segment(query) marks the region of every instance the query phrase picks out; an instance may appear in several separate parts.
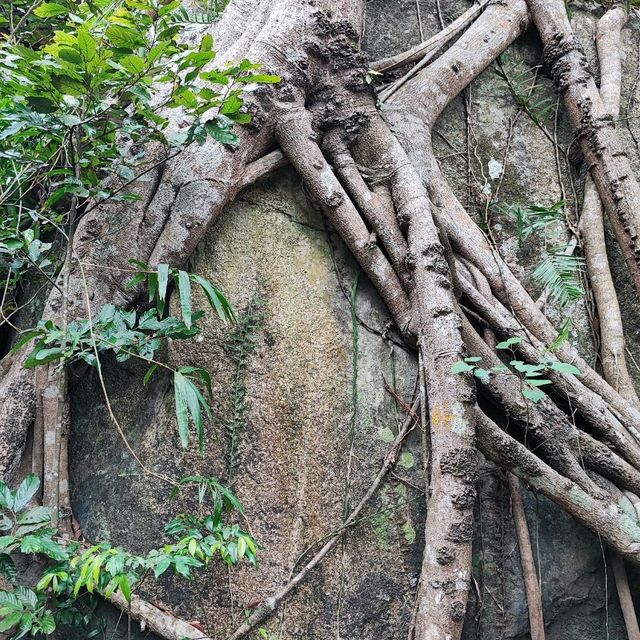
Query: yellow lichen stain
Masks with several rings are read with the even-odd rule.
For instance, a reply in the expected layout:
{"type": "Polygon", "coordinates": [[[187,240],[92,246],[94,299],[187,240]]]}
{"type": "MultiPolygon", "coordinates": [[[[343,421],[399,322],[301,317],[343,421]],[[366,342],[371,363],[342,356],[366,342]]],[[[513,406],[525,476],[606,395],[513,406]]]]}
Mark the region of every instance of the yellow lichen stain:
{"type": "Polygon", "coordinates": [[[447,431],[452,431],[458,434],[464,434],[467,430],[467,423],[464,414],[464,408],[462,404],[458,402],[451,404],[446,400],[442,405],[436,405],[431,412],[430,417],[432,428],[437,429],[441,429],[447,431]]]}

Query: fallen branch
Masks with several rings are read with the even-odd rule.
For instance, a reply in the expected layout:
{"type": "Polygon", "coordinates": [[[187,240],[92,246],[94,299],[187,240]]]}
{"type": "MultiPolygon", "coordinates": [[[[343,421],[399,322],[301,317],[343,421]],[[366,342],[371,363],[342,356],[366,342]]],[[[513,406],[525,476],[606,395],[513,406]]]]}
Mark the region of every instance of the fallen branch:
{"type": "Polygon", "coordinates": [[[139,623],[143,631],[150,631],[167,640],[213,640],[210,636],[183,619],[179,618],[133,594],[129,603],[120,592],[116,592],[109,596],[106,600],[123,611],[134,620],[139,623]]]}

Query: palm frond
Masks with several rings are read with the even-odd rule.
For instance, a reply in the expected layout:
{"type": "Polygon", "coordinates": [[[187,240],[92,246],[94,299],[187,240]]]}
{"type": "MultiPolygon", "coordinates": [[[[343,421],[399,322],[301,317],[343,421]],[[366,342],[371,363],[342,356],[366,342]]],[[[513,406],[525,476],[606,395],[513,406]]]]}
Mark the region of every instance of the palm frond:
{"type": "Polygon", "coordinates": [[[564,209],[565,203],[561,200],[549,206],[539,205],[530,205],[525,207],[519,204],[507,203],[501,202],[496,205],[497,210],[510,216],[515,218],[517,235],[520,244],[535,232],[545,230],[548,225],[564,220],[564,209]]]}

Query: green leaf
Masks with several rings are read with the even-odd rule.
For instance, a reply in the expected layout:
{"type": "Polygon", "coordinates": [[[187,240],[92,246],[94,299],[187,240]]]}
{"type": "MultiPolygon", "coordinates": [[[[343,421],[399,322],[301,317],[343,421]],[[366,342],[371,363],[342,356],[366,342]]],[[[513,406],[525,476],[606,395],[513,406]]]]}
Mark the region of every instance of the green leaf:
{"type": "Polygon", "coordinates": [[[143,385],[146,385],[149,381],[158,367],[158,364],[154,363],[147,371],[144,376],[143,379],[143,385]]]}
{"type": "Polygon", "coordinates": [[[14,580],[17,574],[17,569],[10,555],[6,553],[0,553],[0,576],[3,576],[10,581],[14,580]]]}
{"type": "Polygon", "coordinates": [[[127,289],[131,289],[135,287],[141,283],[146,280],[147,273],[138,273],[129,280],[125,285],[127,289]]]}
{"type": "Polygon", "coordinates": [[[87,28],[82,28],[78,30],[77,37],[78,48],[84,60],[87,62],[93,61],[96,56],[98,44],[87,28]]]}
{"type": "Polygon", "coordinates": [[[579,283],[580,274],[584,263],[582,258],[566,254],[563,248],[557,248],[549,252],[549,256],[537,267],[532,276],[537,283],[544,288],[549,290],[552,297],[562,309],[571,302],[581,298],[584,294],[579,283]]]}
{"type": "Polygon", "coordinates": [[[51,519],[51,508],[43,506],[37,506],[19,515],[17,519],[17,524],[32,524],[49,522],[51,519]]]}
{"type": "Polygon", "coordinates": [[[523,338],[518,336],[514,336],[505,341],[500,342],[496,345],[496,349],[504,350],[505,349],[509,349],[513,346],[522,343],[523,338]]]}
{"type": "Polygon", "coordinates": [[[131,596],[132,596],[130,583],[127,575],[124,574],[119,577],[119,586],[121,591],[127,602],[131,602],[131,596]]]}
{"type": "Polygon", "coordinates": [[[399,466],[400,466],[406,469],[412,469],[415,465],[415,458],[413,454],[408,452],[404,452],[406,453],[402,453],[398,462],[399,466]]]}
{"type": "Polygon", "coordinates": [[[41,18],[45,18],[54,17],[67,14],[69,10],[68,8],[60,4],[56,3],[43,3],[34,10],[33,12],[37,17],[41,18]]]}
{"type": "Polygon", "coordinates": [[[384,428],[379,430],[378,435],[384,443],[392,443],[395,439],[395,435],[388,426],[384,428]]]}
{"type": "Polygon", "coordinates": [[[523,389],[522,393],[523,397],[528,399],[535,403],[543,399],[546,395],[541,391],[534,388],[528,389],[523,389]]]}
{"type": "Polygon", "coordinates": [[[85,87],[83,83],[67,75],[59,74],[52,77],[52,83],[61,93],[73,96],[82,96],[85,92],[85,87]]]}
{"type": "Polygon", "coordinates": [[[237,78],[237,82],[246,84],[248,83],[271,84],[278,83],[282,80],[278,75],[261,74],[257,74],[252,76],[244,76],[237,78]]]}
{"type": "Polygon", "coordinates": [[[571,364],[557,361],[552,362],[548,363],[548,367],[553,370],[560,373],[569,374],[578,376],[581,375],[581,371],[578,368],[571,364]]]}
{"type": "Polygon", "coordinates": [[[464,362],[471,363],[480,362],[482,359],[482,357],[477,356],[474,356],[470,357],[464,358],[464,362]]]}
{"type": "Polygon", "coordinates": [[[202,52],[211,51],[213,46],[213,42],[214,42],[212,34],[206,34],[202,39],[200,46],[200,51],[202,52]]]}
{"type": "Polygon", "coordinates": [[[187,379],[179,372],[174,372],[174,393],[176,409],[176,414],[180,439],[183,448],[187,448],[189,444],[189,419],[188,406],[186,394],[186,385],[187,379]]]}
{"type": "Polygon", "coordinates": [[[182,313],[184,322],[187,328],[191,328],[192,322],[191,294],[191,290],[189,274],[186,271],[178,270],[178,287],[182,313]]]}
{"type": "Polygon", "coordinates": [[[237,544],[237,549],[238,557],[239,559],[243,557],[247,548],[246,539],[245,541],[244,537],[239,537],[237,544]]]}
{"type": "Polygon", "coordinates": [[[459,361],[454,363],[451,369],[451,373],[455,374],[459,374],[468,372],[473,371],[474,367],[470,365],[463,361],[459,361]]]}
{"type": "Polygon", "coordinates": [[[42,630],[46,635],[51,634],[55,631],[56,627],[55,619],[51,614],[47,612],[40,619],[40,625],[42,630]]]}
{"type": "Polygon", "coordinates": [[[168,285],[169,271],[169,265],[164,263],[160,263],[157,268],[158,284],[158,294],[159,300],[164,302],[166,298],[166,294],[168,285]]]}
{"type": "Polygon", "coordinates": [[[144,46],[144,41],[137,32],[133,29],[116,24],[112,24],[106,31],[106,36],[116,48],[133,49],[139,46],[144,46]]]}
{"type": "Polygon", "coordinates": [[[211,120],[204,123],[205,130],[209,135],[220,143],[235,147],[239,145],[239,138],[228,126],[223,124],[216,120],[211,120]]]}
{"type": "Polygon", "coordinates": [[[32,331],[27,331],[23,334],[21,336],[15,345],[11,348],[11,354],[17,351],[23,346],[32,340],[36,337],[40,336],[42,332],[39,330],[30,330],[32,331]]]}
{"type": "Polygon", "coordinates": [[[50,114],[56,112],[58,108],[58,106],[54,101],[49,98],[45,96],[28,96],[27,101],[29,105],[35,112],[43,114],[50,114]]]}
{"type": "Polygon", "coordinates": [[[15,492],[14,500],[12,508],[14,512],[19,512],[24,508],[37,492],[40,486],[40,480],[35,474],[29,474],[23,481],[15,492]]]}
{"type": "Polygon", "coordinates": [[[145,68],[145,62],[140,56],[133,54],[122,57],[119,61],[120,65],[133,75],[139,75],[143,73],[145,68]]]}
{"type": "Polygon", "coordinates": [[[4,632],[10,630],[20,622],[22,615],[22,610],[10,613],[4,617],[0,619],[0,632],[4,632]]]}
{"type": "Polygon", "coordinates": [[[222,321],[226,324],[227,322],[235,320],[235,315],[230,304],[224,295],[213,285],[207,280],[195,274],[191,274],[191,279],[201,287],[206,296],[209,303],[215,310],[222,321]]]}
{"type": "Polygon", "coordinates": [[[416,533],[414,529],[410,520],[406,520],[401,528],[404,534],[406,540],[410,545],[415,541],[416,537],[416,533]]]}
{"type": "Polygon", "coordinates": [[[545,386],[553,383],[551,382],[553,381],[546,379],[538,379],[528,378],[527,380],[527,384],[534,387],[538,387],[545,386]]]}
{"type": "Polygon", "coordinates": [[[13,494],[9,488],[4,482],[0,480],[0,507],[7,509],[12,509],[13,505],[13,494]]]}
{"type": "Polygon", "coordinates": [[[169,567],[171,563],[170,558],[164,557],[155,565],[154,570],[154,576],[157,578],[161,576],[169,567]]]}
{"type": "Polygon", "coordinates": [[[237,112],[241,109],[245,102],[236,94],[231,94],[224,103],[222,108],[221,113],[226,115],[229,114],[233,114],[237,112]]]}
{"type": "Polygon", "coordinates": [[[480,379],[487,379],[490,377],[490,373],[488,370],[478,367],[474,369],[474,376],[480,379]]]}
{"type": "Polygon", "coordinates": [[[18,539],[14,536],[0,536],[0,549],[5,549],[13,545],[17,540],[18,539]]]}

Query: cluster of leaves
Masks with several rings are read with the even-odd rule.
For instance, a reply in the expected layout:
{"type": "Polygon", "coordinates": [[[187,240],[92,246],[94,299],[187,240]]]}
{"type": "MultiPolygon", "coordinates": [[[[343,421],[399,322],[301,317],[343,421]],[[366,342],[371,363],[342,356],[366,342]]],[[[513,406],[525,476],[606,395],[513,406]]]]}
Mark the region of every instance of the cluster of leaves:
{"type": "MultiPolygon", "coordinates": [[[[155,306],[141,313],[134,310],[127,311],[108,304],[102,307],[96,318],[74,320],[63,328],[49,320],[42,320],[36,328],[23,333],[13,349],[17,350],[34,339],[34,347],[24,362],[27,369],[57,361],[62,367],[81,360],[96,368],[100,366],[99,355],[108,352],[114,352],[117,361],[122,362],[135,357],[152,364],[143,378],[145,385],[159,367],[170,368],[153,359],[164,339],[183,340],[196,336],[201,331],[195,323],[204,315],[203,311],[193,311],[191,283],[201,288],[207,300],[224,323],[236,321],[233,309],[223,294],[209,281],[195,274],[171,268],[166,264],[159,264],[156,271],[140,261],[131,261],[141,269],[127,284],[132,288],[146,282],[149,303],[155,306]],[[164,314],[170,282],[179,293],[182,318],[164,314]]],[[[213,397],[211,378],[207,371],[198,367],[183,366],[173,370],[176,412],[181,443],[186,448],[189,443],[189,418],[193,421],[198,439],[200,454],[204,454],[204,415],[212,419],[211,409],[197,383],[204,384],[210,401],[213,397]]]]}
{"type": "Polygon", "coordinates": [[[518,241],[520,245],[525,241],[533,234],[539,231],[545,231],[550,224],[561,222],[564,220],[564,211],[565,203],[561,200],[550,206],[538,205],[533,204],[525,207],[517,203],[509,203],[501,202],[495,204],[495,208],[499,211],[511,217],[515,218],[518,241]]]}
{"type": "Polygon", "coordinates": [[[181,6],[177,9],[179,19],[185,23],[210,24],[217,21],[228,4],[229,0],[206,0],[203,6],[194,12],[189,12],[185,6],[181,6]]]}
{"type": "Polygon", "coordinates": [[[558,305],[562,309],[572,302],[580,299],[585,295],[579,281],[584,265],[584,259],[579,256],[568,254],[565,247],[551,248],[548,255],[535,270],[532,276],[535,282],[544,289],[548,290],[552,298],[558,305]]]}
{"type": "MultiPolygon", "coordinates": [[[[544,290],[548,290],[552,300],[556,302],[561,309],[584,296],[584,292],[580,284],[580,279],[584,264],[584,258],[573,255],[567,251],[567,246],[559,245],[549,247],[547,256],[534,271],[532,275],[534,282],[544,290]]],[[[520,245],[535,233],[540,232],[545,232],[549,225],[564,221],[564,201],[559,201],[550,206],[536,205],[524,206],[512,203],[496,203],[496,208],[500,211],[515,218],[517,236],[520,245]]]]}
{"type": "MultiPolygon", "coordinates": [[[[259,65],[246,61],[209,70],[216,55],[211,34],[203,36],[196,47],[179,41],[183,18],[178,0],[166,3],[161,0],[94,0],[86,3],[72,0],[38,3],[33,12],[23,1],[13,1],[0,12],[0,27],[8,32],[0,42],[0,171],[0,274],[15,286],[26,267],[51,268],[48,258],[41,258],[47,246],[33,244],[57,231],[66,235],[75,219],[102,201],[135,199],[125,188],[145,172],[138,167],[145,161],[145,144],[156,140],[164,149],[164,158],[172,157],[194,142],[201,144],[210,136],[224,144],[235,145],[239,140],[232,127],[252,120],[244,110],[243,93],[259,84],[277,82],[278,77],[259,73],[259,65]],[[174,131],[167,117],[168,109],[178,109],[186,130],[174,131]]],[[[225,3],[216,3],[217,11],[225,3]]]]}
{"type": "Polygon", "coordinates": [[[12,588],[0,590],[0,632],[15,630],[15,640],[29,635],[50,634],[60,625],[77,624],[87,625],[91,618],[85,612],[84,601],[96,594],[108,597],[118,590],[130,602],[134,591],[152,574],[156,579],[171,569],[176,574],[191,580],[193,569],[206,567],[217,555],[229,565],[235,565],[244,558],[253,565],[257,565],[257,546],[254,538],[237,525],[224,523],[224,515],[234,510],[243,515],[242,506],[233,493],[214,478],[195,477],[183,478],[173,494],[188,486],[197,485],[199,502],[202,512],[207,495],[211,498],[212,512],[196,516],[182,514],[167,524],[164,530],[171,542],[144,555],[136,555],[105,542],[87,547],[78,542],[63,542],[51,524],[51,513],[48,508],[27,506],[39,489],[39,479],[31,474],[14,492],[0,481],[0,530],[7,533],[0,537],[0,568],[12,588]],[[16,584],[16,569],[10,554],[39,554],[49,562],[34,590],[16,584]]]}
{"type": "MultiPolygon", "coordinates": [[[[552,384],[552,380],[542,377],[549,371],[575,375],[581,375],[580,370],[572,364],[561,362],[551,358],[545,358],[537,364],[530,364],[514,358],[508,364],[519,373],[523,383],[522,396],[533,402],[537,402],[544,398],[546,394],[539,388],[552,384]]],[[[480,379],[487,379],[493,374],[510,370],[504,363],[490,369],[481,368],[478,364],[482,361],[482,357],[472,356],[455,363],[452,367],[452,373],[457,374],[470,373],[480,379]]],[[[511,351],[513,356],[513,347],[522,342],[522,338],[517,335],[495,345],[497,350],[511,351]]]]}

